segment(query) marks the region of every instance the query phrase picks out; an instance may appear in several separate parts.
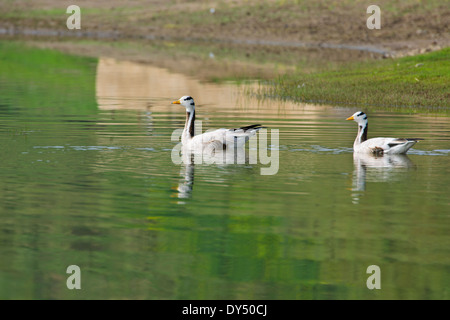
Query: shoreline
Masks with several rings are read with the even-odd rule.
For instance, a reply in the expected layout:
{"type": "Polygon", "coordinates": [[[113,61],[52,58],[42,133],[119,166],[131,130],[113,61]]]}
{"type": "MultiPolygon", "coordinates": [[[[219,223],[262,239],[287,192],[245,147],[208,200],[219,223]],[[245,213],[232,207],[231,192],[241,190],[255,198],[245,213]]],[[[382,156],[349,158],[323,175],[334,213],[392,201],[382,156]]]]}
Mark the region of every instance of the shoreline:
{"type": "Polygon", "coordinates": [[[366,13],[367,5],[366,1],[352,1],[332,2],[325,0],[310,1],[296,0],[217,0],[213,2],[193,2],[152,0],[148,1],[140,1],[98,0],[94,2],[79,2],[81,13],[81,31],[67,29],[66,22],[70,15],[66,13],[68,2],[53,0],[35,0],[31,2],[16,2],[0,3],[2,18],[0,22],[0,31],[5,35],[44,36],[114,40],[150,40],[185,41],[239,45],[255,45],[281,47],[299,47],[334,48],[365,51],[381,55],[385,58],[413,55],[437,50],[450,46],[450,31],[447,18],[450,14],[450,8],[439,1],[431,0],[425,3],[409,0],[395,4],[388,0],[379,0],[377,4],[381,9],[381,30],[369,30],[366,25],[366,19],[370,16],[366,13]]]}
{"type": "Polygon", "coordinates": [[[4,12],[0,26],[0,38],[22,41],[39,48],[55,49],[67,53],[94,57],[101,56],[159,65],[172,71],[195,75],[200,80],[218,82],[230,80],[237,82],[257,79],[269,83],[271,89],[261,94],[268,97],[289,98],[296,101],[327,101],[333,105],[352,104],[397,106],[442,107],[447,111],[450,98],[443,86],[450,81],[450,68],[446,59],[450,47],[449,26],[445,19],[450,13],[450,8],[435,0],[422,3],[410,0],[395,4],[388,0],[380,0],[378,4],[382,11],[382,25],[380,30],[369,30],[366,25],[367,5],[364,1],[342,2],[290,0],[236,0],[232,1],[218,0],[212,4],[204,2],[188,2],[155,0],[123,2],[116,0],[99,0],[94,3],[80,3],[82,15],[81,30],[68,30],[66,26],[66,3],[54,0],[37,0],[29,3],[15,2],[6,5],[0,2],[0,10],[4,12]]]}
{"type": "Polygon", "coordinates": [[[335,49],[352,50],[366,52],[383,55],[385,57],[395,54],[390,50],[382,47],[377,47],[372,45],[356,44],[345,44],[321,42],[308,42],[258,39],[212,39],[189,37],[158,36],[154,35],[141,35],[133,37],[124,35],[118,32],[94,31],[62,30],[58,31],[46,29],[34,29],[0,28],[0,36],[8,36],[41,37],[47,37],[59,39],[79,39],[102,40],[110,41],[111,40],[152,40],[175,41],[186,42],[227,44],[238,45],[270,46],[277,47],[304,48],[316,48],[335,49]]]}

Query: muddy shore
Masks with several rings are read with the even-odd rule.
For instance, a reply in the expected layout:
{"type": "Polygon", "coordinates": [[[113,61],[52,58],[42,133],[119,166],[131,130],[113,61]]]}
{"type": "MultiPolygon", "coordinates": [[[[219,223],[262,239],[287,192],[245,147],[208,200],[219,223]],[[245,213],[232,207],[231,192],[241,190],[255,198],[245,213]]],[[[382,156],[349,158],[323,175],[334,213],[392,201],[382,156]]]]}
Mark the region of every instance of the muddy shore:
{"type": "Polygon", "coordinates": [[[0,23],[0,35],[35,37],[43,34],[48,37],[69,38],[87,38],[105,40],[152,40],[157,39],[161,40],[206,41],[226,44],[271,46],[325,48],[339,48],[370,51],[389,57],[396,57],[434,51],[450,45],[449,28],[450,6],[442,1],[428,1],[424,3],[416,1],[405,1],[400,4],[396,2],[383,0],[377,3],[381,10],[381,30],[369,30],[366,25],[366,21],[370,15],[366,12],[368,4],[364,1],[303,1],[299,0],[283,1],[268,0],[264,1],[245,0],[223,1],[173,1],[151,0],[139,1],[133,0],[125,2],[116,0],[78,1],[82,16],[82,30],[68,30],[66,26],[68,15],[65,10],[74,1],[39,0],[29,1],[0,2],[2,17],[0,23]]]}

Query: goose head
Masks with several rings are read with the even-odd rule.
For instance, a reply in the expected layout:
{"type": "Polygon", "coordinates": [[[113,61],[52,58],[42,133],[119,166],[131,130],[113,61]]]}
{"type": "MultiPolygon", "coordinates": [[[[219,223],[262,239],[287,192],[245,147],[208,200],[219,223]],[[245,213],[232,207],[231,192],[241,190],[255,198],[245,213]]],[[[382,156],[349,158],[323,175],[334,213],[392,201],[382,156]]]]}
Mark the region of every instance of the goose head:
{"type": "Polygon", "coordinates": [[[345,120],[353,120],[358,123],[359,126],[365,127],[367,124],[368,123],[367,116],[364,112],[360,111],[359,111],[355,113],[350,117],[345,120]]]}
{"type": "Polygon", "coordinates": [[[179,104],[185,107],[187,112],[191,112],[194,111],[195,108],[195,104],[193,98],[190,96],[184,96],[179,99],[171,103],[174,104],[179,104]]]}

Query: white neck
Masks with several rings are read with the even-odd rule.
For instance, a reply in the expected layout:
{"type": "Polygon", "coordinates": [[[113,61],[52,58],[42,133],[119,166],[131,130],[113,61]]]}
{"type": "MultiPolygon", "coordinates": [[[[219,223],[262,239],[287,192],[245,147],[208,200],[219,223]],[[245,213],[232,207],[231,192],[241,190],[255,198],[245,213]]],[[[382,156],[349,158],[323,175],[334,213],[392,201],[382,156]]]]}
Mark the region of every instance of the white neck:
{"type": "Polygon", "coordinates": [[[182,143],[184,144],[188,141],[192,139],[194,137],[195,117],[195,108],[190,109],[192,110],[187,110],[186,117],[185,127],[184,128],[182,138],[182,143]]]}
{"type": "Polygon", "coordinates": [[[354,142],[354,145],[358,145],[367,140],[368,127],[368,123],[367,122],[365,123],[358,123],[358,133],[356,138],[354,142]]]}

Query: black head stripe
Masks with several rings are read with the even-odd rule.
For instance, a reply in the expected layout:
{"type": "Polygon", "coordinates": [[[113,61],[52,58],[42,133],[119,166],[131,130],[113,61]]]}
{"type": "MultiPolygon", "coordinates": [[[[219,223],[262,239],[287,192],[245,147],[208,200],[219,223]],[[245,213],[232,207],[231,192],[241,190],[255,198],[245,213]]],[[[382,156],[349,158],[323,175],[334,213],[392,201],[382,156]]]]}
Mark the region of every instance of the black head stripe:
{"type": "Polygon", "coordinates": [[[193,100],[193,98],[189,96],[185,98],[184,101],[193,100]]]}
{"type": "Polygon", "coordinates": [[[361,116],[366,114],[364,112],[360,112],[357,116],[361,116]]]}
{"type": "Polygon", "coordinates": [[[193,106],[195,105],[194,102],[191,102],[190,105],[193,106]]]}

